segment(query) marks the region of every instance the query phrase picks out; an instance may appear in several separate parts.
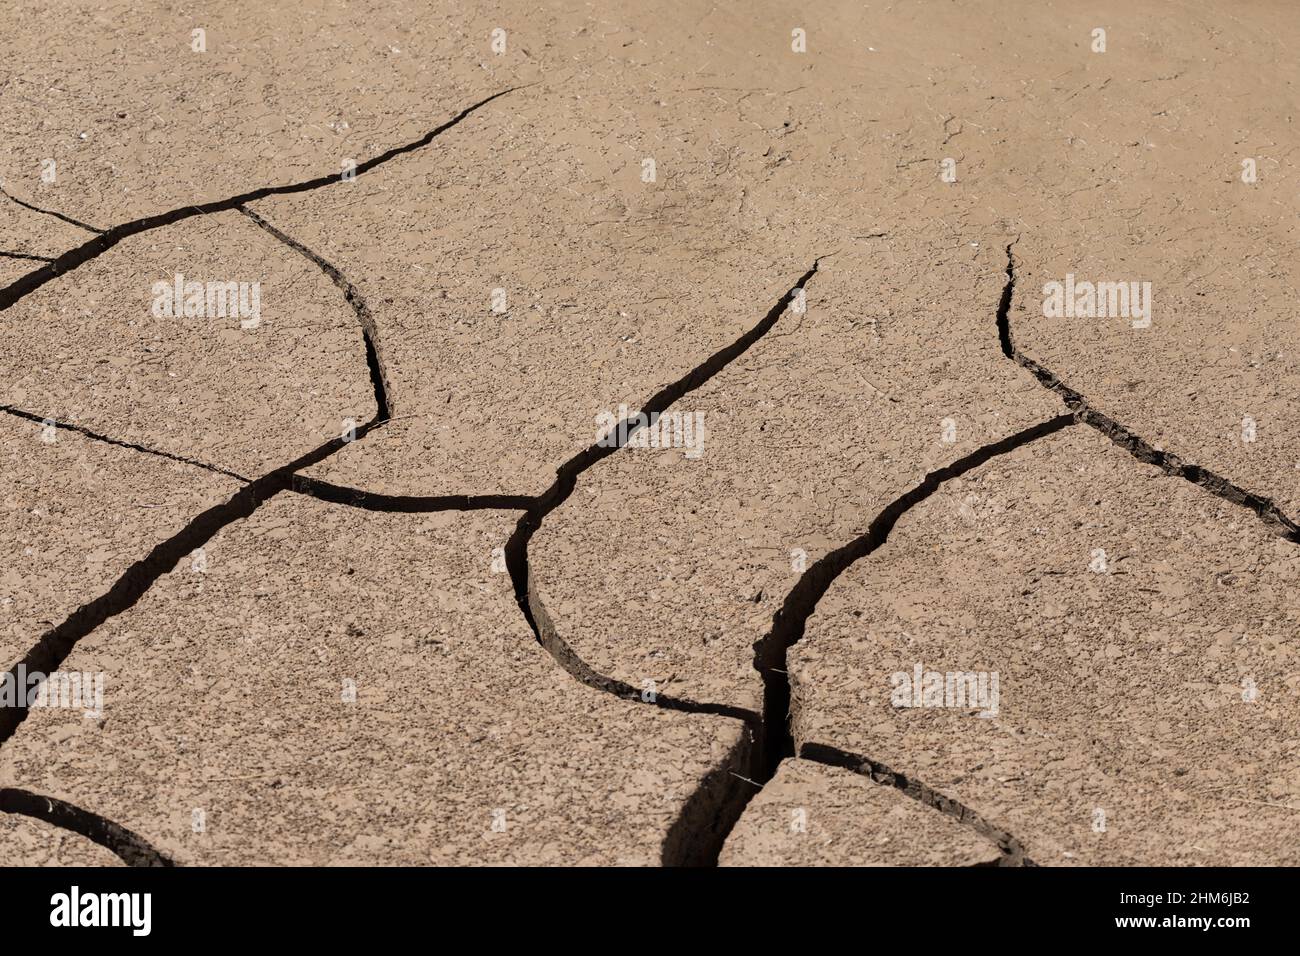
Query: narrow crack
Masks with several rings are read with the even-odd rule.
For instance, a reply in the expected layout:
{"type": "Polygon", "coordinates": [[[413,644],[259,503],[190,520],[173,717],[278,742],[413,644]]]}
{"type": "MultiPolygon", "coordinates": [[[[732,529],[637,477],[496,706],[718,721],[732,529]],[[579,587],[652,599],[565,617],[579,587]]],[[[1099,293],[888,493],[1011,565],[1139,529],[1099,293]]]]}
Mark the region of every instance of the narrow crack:
{"type": "Polygon", "coordinates": [[[339,269],[303,244],[275,227],[255,212],[240,204],[236,209],[264,230],[284,244],[316,264],[344,294],[345,299],[354,312],[359,323],[365,344],[367,363],[380,421],[391,418],[389,383],[379,358],[379,342],[378,329],[368,304],[351,281],[344,276],[339,269]]]}
{"type": "MultiPolygon", "coordinates": [[[[555,482],[526,508],[505,548],[506,563],[515,589],[516,600],[539,644],[577,681],[602,692],[670,710],[726,716],[744,721],[753,730],[760,718],[751,710],[730,705],[699,702],[658,693],[651,699],[643,698],[643,691],[623,681],[597,673],[560,636],[535,587],[529,563],[528,545],[546,517],[566,502],[575,489],[579,476],[620,449],[645,420],[631,415],[610,432],[617,438],[610,444],[595,443],[560,465],[555,482]]],[[[652,420],[684,396],[700,387],[748,350],[772,328],[800,291],[818,271],[821,256],[751,329],[680,378],[656,392],[639,411],[652,420]]]]}
{"type": "Polygon", "coordinates": [[[796,754],[790,723],[791,689],[788,671],[788,651],[803,637],[807,623],[821,599],[839,577],[855,563],[883,546],[900,517],[937,492],[944,483],[959,477],[995,458],[1075,424],[1074,416],[1066,414],[1041,422],[980,448],[947,465],[928,473],[924,479],[884,507],[860,536],[820,558],[802,574],[773,617],[771,630],[754,644],[754,666],[762,678],[764,689],[763,711],[747,774],[732,773],[731,786],[718,786],[716,780],[705,780],[701,786],[713,786],[711,814],[696,813],[696,818],[711,819],[715,826],[703,832],[699,842],[708,848],[706,864],[716,865],[717,855],[750,801],[772,780],[781,761],[796,754]]]}
{"type": "MultiPolygon", "coordinates": [[[[1300,541],[1300,529],[1267,499],[1244,490],[1203,469],[1157,450],[1115,421],[1099,413],[1049,371],[1014,348],[1008,321],[1015,281],[1012,243],[1008,249],[1007,281],[997,311],[1002,351],[1061,397],[1071,412],[1027,428],[926,475],[922,482],[886,506],[859,538],[821,558],[802,576],[774,616],[771,631],[756,643],[754,665],[764,681],[763,712],[660,695],[648,703],[670,710],[726,716],[743,721],[750,733],[710,772],[687,801],[664,842],[664,864],[716,863],[718,852],[751,798],[772,779],[781,760],[796,754],[790,727],[790,683],[786,671],[789,648],[800,640],[819,600],[846,569],[884,544],[898,519],[949,481],[996,457],[1083,420],[1140,459],[1252,510],[1279,534],[1300,541]]],[[[366,510],[403,513],[504,509],[524,511],[505,549],[517,602],[540,645],[578,682],[626,700],[642,701],[641,690],[591,669],[561,638],[533,585],[527,546],[545,518],[569,499],[580,475],[623,446],[594,444],[562,464],[551,487],[541,495],[384,496],[295,474],[337,452],[345,442],[338,438],[254,480],[206,463],[117,440],[68,423],[53,424],[107,443],[205,468],[246,483],[229,500],[205,511],[130,567],[103,595],[78,608],[63,623],[45,633],[21,661],[29,673],[56,672],[80,640],[105,621],[133,607],[161,576],[228,525],[248,516],[269,499],[286,490],[366,510]]],[[[51,280],[104,253],[129,236],[201,215],[235,210],[319,267],[340,289],[360,322],[378,414],[357,432],[358,440],[391,416],[389,386],[380,357],[378,331],[369,307],[354,285],[332,264],[246,207],[262,199],[321,188],[340,180],[332,175],[285,186],[265,187],[218,201],[184,207],[101,230],[13,198],[18,204],[96,233],[95,238],[53,259],[6,252],[5,256],[47,263],[0,290],[0,312],[51,280]]],[[[827,745],[804,742],[797,752],[801,758],[847,769],[886,784],[982,833],[1003,849],[1003,865],[1031,865],[1018,841],[967,807],[876,762],[827,745]]],[[[0,790],[0,810],[30,815],[89,837],[132,865],[173,865],[136,834],[70,804],[11,788],[0,790]]],[[[649,399],[641,410],[651,419],[716,375],[766,335],[818,269],[819,260],[749,332],[649,399]]],[[[389,150],[356,167],[358,176],[397,156],[422,147],[509,89],[477,102],[416,141],[389,150]]],[[[27,716],[26,707],[0,711],[0,745],[8,740],[27,716]]],[[[0,411],[43,424],[44,417],[2,405],[0,411]]],[[[628,419],[618,431],[629,436],[640,427],[640,419],[628,419]]]]}
{"type": "MultiPolygon", "coordinates": [[[[214,466],[118,440],[75,425],[53,423],[92,439],[218,471],[246,483],[229,500],[203,512],[128,568],[105,593],[76,609],[61,624],[46,632],[9,673],[13,676],[20,666],[30,675],[55,673],[83,638],[109,619],[132,608],[162,575],[169,573],[185,557],[232,523],[248,516],[285,489],[374,510],[422,511],[537,507],[536,497],[503,495],[426,497],[378,495],[345,488],[295,474],[328,458],[347,443],[340,436],[253,481],[214,466]]],[[[125,237],[195,216],[235,209],[294,250],[316,263],[342,291],[360,322],[377,410],[376,417],[356,430],[354,442],[391,419],[388,380],[379,356],[377,328],[364,298],[336,267],[253,212],[245,204],[271,196],[301,192],[331,184],[338,178],[330,176],[288,186],[268,187],[223,200],[135,220],[101,232],[93,239],[0,289],[0,312],[54,278],[111,249],[125,237]]],[[[172,865],[134,833],[72,805],[11,788],[2,791],[5,811],[36,815],[103,843],[132,865],[172,865]]],[[[359,175],[403,153],[422,147],[484,105],[514,90],[508,89],[481,100],[416,141],[387,151],[355,168],[359,175]]],[[[0,747],[12,737],[29,713],[26,705],[0,710],[0,747]]],[[[655,399],[671,394],[675,386],[686,392],[707,378],[695,373],[661,392],[655,399]]],[[[44,423],[46,419],[6,406],[4,412],[44,423]]],[[[732,712],[729,708],[695,705],[708,712],[732,712]]],[[[690,702],[675,702],[684,709],[690,702]]]]}
{"type": "Polygon", "coordinates": [[[27,816],[77,834],[111,851],[130,867],[174,867],[174,862],[155,848],[139,835],[106,818],[56,798],[41,796],[19,788],[0,788],[0,812],[27,816]]]}
{"type": "Polygon", "coordinates": [[[1026,855],[1023,845],[1008,832],[993,825],[978,813],[956,800],[934,790],[924,783],[897,772],[883,764],[832,746],[806,741],[799,748],[798,758],[829,766],[846,769],[866,777],[878,784],[895,787],[907,796],[952,818],[962,825],[968,826],[997,845],[1003,855],[998,862],[999,866],[1037,866],[1026,855]]]}
{"type": "Polygon", "coordinates": [[[1013,242],[1007,245],[1006,280],[995,317],[1002,353],[1029,372],[1043,387],[1057,394],[1078,420],[1100,432],[1139,461],[1158,467],[1166,474],[1195,484],[1215,496],[1251,511],[1274,533],[1293,543],[1300,543],[1300,526],[1290,518],[1270,499],[1245,489],[1199,465],[1186,463],[1177,455],[1157,449],[1126,426],[1093,408],[1082,394],[1070,387],[1051,371],[1015,347],[1009,319],[1016,280],[1013,242]]]}
{"type": "Polygon", "coordinates": [[[0,250],[0,256],[14,259],[34,261],[49,263],[56,261],[51,257],[0,250]]]}
{"type": "Polygon", "coordinates": [[[92,226],[53,210],[48,210],[34,205],[19,199],[6,191],[3,187],[0,187],[0,194],[22,207],[39,214],[51,216],[88,232],[99,234],[105,234],[105,230],[92,226]]]}
{"type": "Polygon", "coordinates": [[[229,470],[199,460],[120,440],[69,422],[60,421],[7,405],[0,405],[0,412],[22,419],[44,425],[48,422],[54,428],[73,432],[95,441],[170,460],[193,466],[247,483],[250,479],[229,470]]]}
{"type": "Polygon", "coordinates": [[[550,488],[528,504],[504,550],[518,604],[538,643],[573,679],[594,689],[624,699],[679,712],[722,716],[742,721],[746,729],[722,763],[711,769],[696,787],[671,824],[661,848],[661,863],[666,866],[695,866],[715,864],[724,840],[750,797],[737,798],[736,781],[744,782],[755,763],[755,746],[762,733],[762,716],[750,710],[730,705],[703,702],[662,694],[646,697],[640,689],[594,670],[562,639],[534,584],[528,553],[529,543],[547,516],[564,504],[575,490],[579,476],[624,446],[645,420],[653,420],[681,398],[707,382],[742,355],[773,328],[795,298],[817,272],[823,255],[790,287],[754,327],[683,376],[655,393],[639,411],[646,419],[629,417],[610,432],[624,439],[605,445],[596,442],[561,465],[550,488]]]}
{"type": "MultiPolygon", "coordinates": [[[[368,305],[354,285],[333,265],[250,210],[240,206],[236,209],[284,244],[316,264],[343,293],[358,320],[363,340],[370,380],[377,409],[376,423],[387,421],[391,416],[386,374],[380,361],[377,345],[377,329],[368,305]]],[[[93,440],[191,465],[248,483],[252,480],[230,470],[195,459],[120,440],[72,423],[62,422],[4,404],[0,411],[24,419],[43,424],[48,422],[56,428],[75,432],[93,440]]]]}
{"type": "Polygon", "coordinates": [[[295,475],[292,480],[291,491],[327,502],[376,512],[416,514],[449,511],[498,510],[526,510],[536,502],[535,496],[502,494],[469,495],[461,494],[434,496],[390,495],[337,485],[307,476],[295,475]]]}
{"type": "MultiPolygon", "coordinates": [[[[1291,541],[1300,541],[1300,528],[1272,502],[1198,466],[1185,463],[1175,455],[1158,450],[1123,425],[1092,408],[1080,394],[1039,363],[1015,349],[1009,319],[1016,281],[1013,242],[1007,245],[1007,277],[997,309],[997,327],[1002,353],[1030,372],[1046,388],[1058,394],[1070,411],[988,445],[930,474],[879,513],[862,536],[824,556],[803,574],[774,616],[771,631],[756,643],[754,665],[764,680],[764,703],[756,765],[750,775],[729,774],[749,786],[732,785],[727,793],[713,795],[714,818],[721,814],[732,821],[720,835],[715,827],[709,838],[720,848],[749,802],[774,776],[781,761],[797,755],[790,724],[791,688],[788,672],[788,650],[800,640],[819,601],[845,570],[883,545],[901,516],[935,493],[943,483],[960,476],[994,458],[1079,422],[1091,425],[1140,461],[1158,466],[1167,474],[1187,480],[1230,502],[1251,510],[1273,531],[1291,541]]],[[[796,750],[800,758],[851,770],[879,783],[897,787],[907,795],[977,830],[1001,848],[1003,866],[1034,866],[1018,840],[965,805],[868,758],[817,742],[803,742],[796,750]]],[[[703,783],[725,791],[716,778],[703,783]]]]}
{"type": "MultiPolygon", "coordinates": [[[[494,510],[523,511],[535,504],[537,496],[512,494],[392,495],[336,484],[308,476],[294,474],[287,490],[326,502],[375,512],[416,514],[450,511],[494,510]]],[[[10,406],[0,406],[0,412],[43,425],[48,420],[53,427],[79,434],[91,440],[192,466],[231,478],[245,484],[251,483],[253,479],[203,461],[120,440],[91,430],[74,423],[45,418],[37,414],[10,406]]]]}
{"type": "MultiPolygon", "coordinates": [[[[111,249],[125,239],[140,233],[176,223],[193,217],[236,210],[240,207],[273,196],[306,192],[341,182],[339,174],[330,174],[293,184],[262,187],[224,199],[186,206],[132,220],[101,231],[76,223],[99,234],[90,240],[58,256],[55,260],[20,277],[0,290],[0,311],[7,309],[25,296],[58,277],[77,268],[111,249]]],[[[454,127],[476,111],[494,100],[520,88],[514,87],[493,94],[462,110],[450,119],[412,142],[392,148],[358,165],[354,171],[358,177],[396,157],[424,147],[442,133],[454,127]]]]}
{"type": "MultiPolygon", "coordinates": [[[[282,491],[293,489],[305,494],[349,496],[351,490],[295,475],[297,471],[320,463],[347,444],[341,436],[254,480],[196,460],[117,440],[74,424],[51,422],[57,427],[73,431],[93,440],[194,465],[232,477],[245,483],[231,498],[191,519],[180,531],[154,547],[144,558],[132,564],[105,593],[76,609],[63,622],[46,633],[8,673],[14,681],[20,665],[30,677],[57,672],[80,641],[106,621],[132,608],[164,574],[171,572],[182,559],[234,522],[247,517],[282,491]]],[[[173,865],[139,836],[109,821],[64,802],[10,788],[0,791],[0,810],[31,815],[78,832],[108,847],[131,865],[173,865]]],[[[360,440],[391,418],[385,375],[379,358],[373,321],[367,305],[353,285],[333,266],[241,205],[235,204],[242,213],[292,248],[316,262],[343,291],[360,322],[377,410],[375,418],[357,429],[352,441],[360,440]]],[[[25,704],[0,710],[0,747],[10,739],[29,714],[25,704]]],[[[6,405],[3,412],[44,424],[47,419],[6,405]]],[[[486,102],[485,100],[425,137],[420,146],[486,102]]],[[[10,293],[14,285],[0,291],[0,298],[9,295],[5,308],[27,292],[10,293]]],[[[372,160],[365,168],[417,146],[412,144],[372,160]]]]}

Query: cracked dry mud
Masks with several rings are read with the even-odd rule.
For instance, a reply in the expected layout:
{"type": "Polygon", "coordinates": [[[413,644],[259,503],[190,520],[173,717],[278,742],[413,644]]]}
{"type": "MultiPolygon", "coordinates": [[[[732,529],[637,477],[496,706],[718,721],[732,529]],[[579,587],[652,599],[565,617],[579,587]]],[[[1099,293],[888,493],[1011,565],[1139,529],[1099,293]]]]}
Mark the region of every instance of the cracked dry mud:
{"type": "Polygon", "coordinates": [[[371,864],[894,865],[1295,864],[1300,828],[1295,589],[1300,568],[1296,270],[1297,18],[1285,2],[1114,2],[817,4],[573,3],[283,4],[59,3],[11,2],[0,16],[0,371],[0,648],[12,673],[104,674],[103,707],[0,707],[0,859],[51,865],[371,864]],[[1152,321],[1045,316],[1042,287],[1065,278],[1152,282],[1152,321]],[[194,279],[260,283],[260,320],[154,314],[154,283],[194,279]],[[997,703],[899,707],[896,687],[915,670],[997,676],[997,703]],[[649,447],[636,412],[704,417],[695,447],[649,447]],[[602,412],[630,418],[602,442],[602,412]]]}

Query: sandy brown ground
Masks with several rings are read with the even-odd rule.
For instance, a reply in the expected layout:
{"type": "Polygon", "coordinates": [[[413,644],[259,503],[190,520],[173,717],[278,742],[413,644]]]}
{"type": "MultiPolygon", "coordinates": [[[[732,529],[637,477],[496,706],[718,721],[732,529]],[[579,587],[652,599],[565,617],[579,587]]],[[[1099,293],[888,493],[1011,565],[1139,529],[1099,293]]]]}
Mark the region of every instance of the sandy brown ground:
{"type": "Polygon", "coordinates": [[[441,2],[150,3],[12,0],[0,14],[0,497],[0,648],[6,667],[105,675],[104,709],[0,706],[0,858],[14,863],[1021,864],[1294,863],[1300,816],[1294,590],[1300,564],[1296,270],[1299,16],[1286,0],[746,4],[441,2]],[[1151,323],[1123,315],[1046,316],[1044,285],[1077,280],[1152,283],[1151,323]],[[939,671],[999,676],[999,708],[894,706],[892,674],[939,671]],[[154,314],[154,283],[259,282],[260,317],[154,314]],[[600,422],[642,409],[704,417],[699,447],[599,446],[600,422]],[[18,793],[65,801],[56,815],[18,793]]]}
{"type": "Polygon", "coordinates": [[[775,777],[752,802],[730,836],[718,861],[722,866],[823,865],[848,866],[970,866],[995,865],[1001,855],[994,843],[950,817],[931,810],[892,787],[881,786],[863,776],[842,769],[791,758],[781,763],[775,777]]]}

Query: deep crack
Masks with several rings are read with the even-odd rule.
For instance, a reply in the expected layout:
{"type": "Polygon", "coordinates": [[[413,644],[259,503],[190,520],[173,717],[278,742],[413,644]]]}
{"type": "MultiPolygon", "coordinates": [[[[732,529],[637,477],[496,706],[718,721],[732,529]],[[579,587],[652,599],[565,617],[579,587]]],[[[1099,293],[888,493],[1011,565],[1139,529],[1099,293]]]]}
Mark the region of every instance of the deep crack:
{"type": "Polygon", "coordinates": [[[460,494],[432,496],[402,495],[390,495],[337,485],[307,476],[294,475],[290,490],[327,502],[376,512],[413,514],[450,511],[495,510],[525,510],[535,503],[536,497],[525,495],[495,494],[474,495],[460,494]]]}
{"type": "MultiPolygon", "coordinates": [[[[705,862],[715,863],[724,843],[752,798],[773,779],[781,761],[796,754],[790,724],[791,685],[788,670],[788,651],[803,637],[806,624],[831,586],[852,565],[884,545],[900,517],[938,491],[945,482],[960,477],[990,460],[1075,424],[1073,415],[1060,415],[979,448],[969,454],[927,474],[922,481],[889,503],[871,522],[864,534],[823,556],[802,574],[774,615],[771,630],[755,644],[754,666],[764,682],[763,712],[748,774],[736,775],[728,788],[716,788],[714,819],[724,824],[707,833],[710,855],[705,862]]],[[[707,779],[702,786],[715,784],[707,779]]]]}
{"type": "Polygon", "coordinates": [[[946,482],[960,477],[995,457],[1015,450],[1043,437],[1053,434],[1075,423],[1074,416],[1066,414],[1036,424],[984,446],[928,474],[917,484],[889,503],[870,523],[866,531],[852,541],[824,555],[804,572],[774,615],[771,631],[755,644],[754,668],[762,675],[764,686],[764,727],[768,731],[764,744],[764,781],[771,779],[780,760],[795,753],[789,724],[790,708],[790,684],[787,668],[788,651],[803,637],[806,625],[820,601],[837,579],[855,563],[883,546],[900,517],[931,496],[946,482]]]}

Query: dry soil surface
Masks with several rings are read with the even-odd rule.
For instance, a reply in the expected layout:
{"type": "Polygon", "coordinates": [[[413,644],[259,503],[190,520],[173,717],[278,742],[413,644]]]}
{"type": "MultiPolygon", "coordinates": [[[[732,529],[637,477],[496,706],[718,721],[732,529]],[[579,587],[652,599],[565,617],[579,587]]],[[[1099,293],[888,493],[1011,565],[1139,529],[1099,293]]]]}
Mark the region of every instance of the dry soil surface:
{"type": "Polygon", "coordinates": [[[1295,249],[1300,233],[1300,16],[1288,0],[924,0],[912,3],[505,2],[10,0],[0,14],[0,667],[0,860],[23,864],[1067,865],[1300,864],[1300,679],[1294,594],[1300,577],[1300,332],[1295,249]]]}

